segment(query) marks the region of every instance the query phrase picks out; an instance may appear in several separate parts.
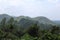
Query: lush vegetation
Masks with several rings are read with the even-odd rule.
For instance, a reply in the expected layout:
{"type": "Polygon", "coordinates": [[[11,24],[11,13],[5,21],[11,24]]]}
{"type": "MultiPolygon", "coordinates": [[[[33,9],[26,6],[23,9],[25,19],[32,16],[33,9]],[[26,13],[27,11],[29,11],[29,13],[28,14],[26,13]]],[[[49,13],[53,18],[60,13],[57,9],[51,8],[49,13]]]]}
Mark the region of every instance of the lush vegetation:
{"type": "Polygon", "coordinates": [[[7,21],[6,22],[6,18],[2,19],[2,21],[0,23],[0,40],[60,40],[60,27],[56,26],[57,25],[51,26],[53,27],[47,30],[41,30],[41,28],[36,24],[38,23],[33,24],[33,25],[26,29],[25,29],[21,27],[20,26],[18,23],[19,22],[13,19],[15,18],[11,18],[7,21]]]}

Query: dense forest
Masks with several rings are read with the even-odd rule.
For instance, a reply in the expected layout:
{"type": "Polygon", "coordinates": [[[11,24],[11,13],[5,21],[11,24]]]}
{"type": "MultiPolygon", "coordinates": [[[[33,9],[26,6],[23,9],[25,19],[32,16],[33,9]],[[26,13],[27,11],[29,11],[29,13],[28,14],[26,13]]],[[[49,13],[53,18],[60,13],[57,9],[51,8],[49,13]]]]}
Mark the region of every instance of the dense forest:
{"type": "MultiPolygon", "coordinates": [[[[43,29],[42,31],[40,27],[40,26],[37,25],[37,23],[32,24],[30,27],[25,29],[19,25],[18,21],[14,20],[14,18],[12,16],[7,22],[6,18],[3,18],[1,22],[0,23],[0,40],[60,40],[60,27],[56,25],[51,25],[52,28],[51,28],[47,30],[43,29]]],[[[22,22],[22,24],[23,24],[23,23],[22,22]]]]}

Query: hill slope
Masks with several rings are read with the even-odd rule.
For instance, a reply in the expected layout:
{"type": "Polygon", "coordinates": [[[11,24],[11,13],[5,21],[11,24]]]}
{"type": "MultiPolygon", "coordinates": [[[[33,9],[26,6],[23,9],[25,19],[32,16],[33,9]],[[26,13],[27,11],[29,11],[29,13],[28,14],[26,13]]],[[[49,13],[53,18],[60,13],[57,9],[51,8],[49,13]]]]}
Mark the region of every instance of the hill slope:
{"type": "MultiPolygon", "coordinates": [[[[19,26],[24,27],[22,28],[27,28],[31,26],[32,24],[37,23],[39,27],[40,26],[43,30],[44,29],[50,28],[51,25],[56,25],[54,22],[45,17],[40,17],[32,18],[24,16],[20,16],[18,17],[13,17],[14,19],[18,21],[19,26]]],[[[11,18],[13,16],[5,15],[7,14],[4,14],[0,15],[0,20],[1,20],[5,17],[7,20],[11,18]]]]}

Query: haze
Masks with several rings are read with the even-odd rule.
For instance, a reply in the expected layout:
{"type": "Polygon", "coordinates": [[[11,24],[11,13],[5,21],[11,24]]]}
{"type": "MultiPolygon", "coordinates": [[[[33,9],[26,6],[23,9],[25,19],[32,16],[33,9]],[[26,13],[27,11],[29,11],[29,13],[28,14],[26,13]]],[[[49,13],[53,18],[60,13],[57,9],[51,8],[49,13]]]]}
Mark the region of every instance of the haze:
{"type": "Polygon", "coordinates": [[[52,20],[60,20],[60,0],[0,0],[0,14],[8,14],[12,16],[21,16],[21,15],[33,17],[42,16],[44,16],[52,20]]]}

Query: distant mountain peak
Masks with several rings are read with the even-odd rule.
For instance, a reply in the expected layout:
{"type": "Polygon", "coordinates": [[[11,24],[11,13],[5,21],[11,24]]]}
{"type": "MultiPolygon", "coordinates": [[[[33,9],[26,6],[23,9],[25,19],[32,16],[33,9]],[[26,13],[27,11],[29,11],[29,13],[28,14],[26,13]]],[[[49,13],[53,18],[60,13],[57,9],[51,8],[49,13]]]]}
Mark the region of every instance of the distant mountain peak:
{"type": "Polygon", "coordinates": [[[33,19],[39,21],[39,23],[50,24],[54,24],[54,22],[47,18],[42,16],[38,16],[40,17],[36,17],[33,19]]]}
{"type": "Polygon", "coordinates": [[[0,14],[0,20],[1,22],[3,18],[6,18],[6,20],[10,19],[12,17],[7,14],[0,14]]]}
{"type": "Polygon", "coordinates": [[[40,16],[39,17],[35,17],[35,18],[40,19],[46,19],[50,20],[46,17],[40,16]]]}
{"type": "Polygon", "coordinates": [[[10,16],[6,14],[1,14],[0,17],[1,21],[5,16],[8,20],[9,19],[12,17],[16,20],[19,21],[22,19],[23,20],[27,19],[25,20],[31,20],[38,21],[38,22],[46,24],[46,23],[49,24],[54,24],[53,21],[52,21],[45,17],[41,16],[33,18],[31,18],[27,16],[21,16],[17,17],[10,16]]]}
{"type": "Polygon", "coordinates": [[[10,16],[7,14],[0,14],[0,16],[10,16]]]}

